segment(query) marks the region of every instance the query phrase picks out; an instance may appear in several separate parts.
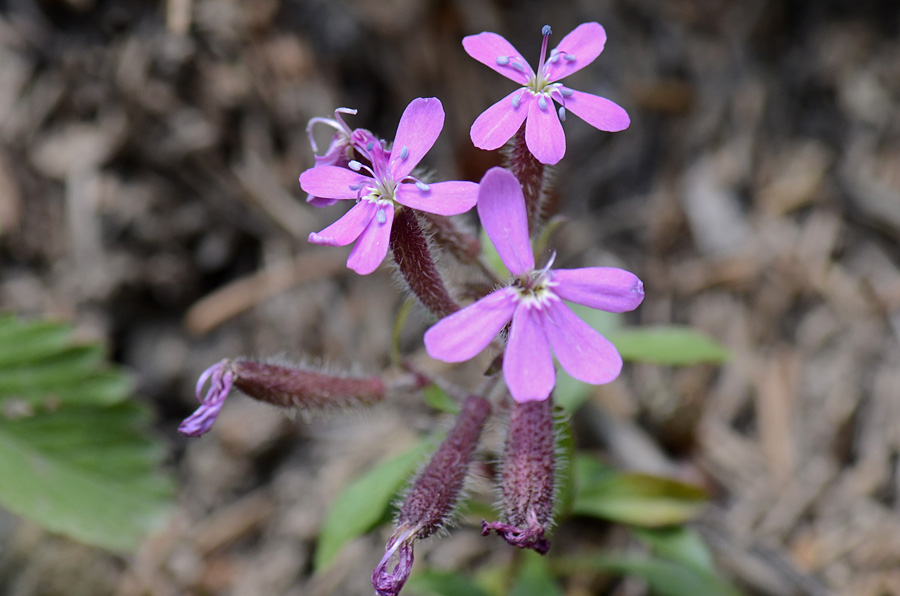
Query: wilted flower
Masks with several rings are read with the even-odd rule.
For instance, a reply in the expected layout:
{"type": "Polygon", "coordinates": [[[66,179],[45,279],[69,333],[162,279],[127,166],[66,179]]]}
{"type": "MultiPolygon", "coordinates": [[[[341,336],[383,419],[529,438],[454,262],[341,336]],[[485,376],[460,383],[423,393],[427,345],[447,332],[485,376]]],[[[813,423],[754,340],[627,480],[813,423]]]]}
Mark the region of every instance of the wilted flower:
{"type": "Polygon", "coordinates": [[[347,261],[348,267],[363,275],[373,272],[383,260],[387,252],[394,211],[402,206],[441,215],[453,215],[465,212],[474,206],[477,196],[477,183],[462,181],[453,181],[428,184],[413,177],[411,172],[433,145],[443,127],[444,111],[438,98],[417,98],[408,105],[401,118],[391,151],[386,152],[379,142],[369,142],[366,147],[354,146],[371,162],[371,168],[356,160],[348,162],[349,169],[333,166],[318,166],[305,171],[300,177],[301,188],[314,196],[335,199],[353,199],[358,202],[339,220],[320,232],[310,234],[309,241],[315,244],[342,246],[356,242],[347,261]]]}
{"type": "Polygon", "coordinates": [[[608,99],[568,88],[558,81],[592,63],[602,51],[606,41],[606,35],[602,26],[593,22],[580,25],[565,37],[547,58],[547,47],[551,29],[547,25],[542,29],[543,39],[537,71],[533,70],[514,47],[502,36],[489,32],[468,36],[463,39],[463,46],[469,55],[504,76],[523,86],[489,108],[477,118],[471,128],[471,140],[480,149],[493,150],[503,146],[525,122],[525,138],[527,146],[536,159],[545,164],[557,164],[565,154],[565,137],[560,121],[565,119],[566,110],[573,112],[591,125],[601,130],[615,132],[627,128],[631,122],[624,109],[608,99]],[[554,107],[553,100],[561,105],[558,114],[554,107]]]}
{"type": "Polygon", "coordinates": [[[490,403],[482,397],[469,396],[463,406],[454,427],[449,433],[413,485],[400,508],[395,531],[388,543],[383,557],[372,573],[372,581],[378,596],[395,596],[399,593],[409,576],[414,559],[413,544],[416,540],[427,538],[444,527],[454,510],[463,488],[469,465],[478,443],[481,431],[490,412],[490,403]]]}
{"type": "Polygon", "coordinates": [[[427,331],[424,338],[426,349],[432,357],[449,362],[461,362],[472,358],[489,345],[499,332],[511,322],[503,363],[504,377],[513,399],[522,402],[546,399],[555,385],[554,352],[562,367],[571,375],[585,383],[602,384],[617,379],[622,367],[622,359],[614,345],[575,315],[563,300],[611,312],[633,311],[644,298],[643,284],[633,273],[617,268],[550,269],[553,258],[544,268],[536,270],[529,238],[522,190],[514,175],[502,168],[491,168],[480,182],[477,208],[481,222],[504,264],[516,278],[513,283],[442,319],[427,331]]]}

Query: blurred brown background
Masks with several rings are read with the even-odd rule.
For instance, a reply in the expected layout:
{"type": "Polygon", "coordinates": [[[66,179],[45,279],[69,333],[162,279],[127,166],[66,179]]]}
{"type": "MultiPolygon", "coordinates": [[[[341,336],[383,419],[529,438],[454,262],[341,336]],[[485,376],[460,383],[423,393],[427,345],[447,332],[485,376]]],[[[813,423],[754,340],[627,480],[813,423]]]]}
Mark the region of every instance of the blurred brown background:
{"type": "MultiPolygon", "coordinates": [[[[391,139],[405,104],[417,96],[438,96],[448,112],[444,132],[425,162],[445,179],[476,179],[499,158],[471,147],[467,128],[480,112],[514,87],[463,53],[461,37],[486,30],[504,34],[529,60],[537,61],[542,24],[553,26],[553,44],[580,22],[596,20],[608,30],[607,48],[594,64],[566,81],[574,88],[609,97],[630,111],[632,126],[620,134],[599,133],[573,116],[565,124],[569,152],[557,170],[554,203],[572,219],[554,239],[563,266],[618,264],[636,272],[646,283],[647,299],[630,322],[691,324],[730,347],[735,357],[723,367],[631,367],[618,382],[598,389],[578,423],[585,443],[623,467],[671,474],[706,485],[714,499],[698,524],[722,567],[748,594],[881,596],[900,592],[900,6],[894,1],[641,0],[549,2],[533,0],[184,0],[154,1],[6,0],[0,19],[0,309],[73,321],[82,336],[107,340],[114,358],[133,369],[143,398],[158,412],[160,433],[173,445],[171,464],[181,487],[172,523],[133,557],[123,560],[46,535],[30,524],[0,514],[0,592],[14,596],[104,594],[365,594],[386,535],[378,532],[351,545],[332,574],[310,578],[310,559],[319,523],[330,499],[349,479],[432,424],[427,409],[410,401],[400,415],[390,407],[294,421],[257,404],[232,399],[213,433],[195,441],[178,436],[173,429],[194,406],[193,383],[200,371],[225,356],[279,354],[378,371],[385,366],[393,316],[402,300],[385,270],[361,279],[342,267],[347,251],[310,246],[305,236],[333,221],[342,208],[310,209],[295,179],[313,161],[305,130],[307,120],[346,105],[360,111],[348,121],[391,139]]],[[[465,524],[448,538],[418,548],[419,563],[464,570],[477,561],[509,558],[511,552],[465,524]]],[[[643,595],[637,581],[570,584],[569,594],[643,595]]],[[[427,320],[414,318],[403,347],[423,361],[419,334],[427,320]]],[[[621,531],[589,534],[612,548],[628,548],[621,531]]],[[[589,540],[563,526],[557,544],[589,540]]]]}

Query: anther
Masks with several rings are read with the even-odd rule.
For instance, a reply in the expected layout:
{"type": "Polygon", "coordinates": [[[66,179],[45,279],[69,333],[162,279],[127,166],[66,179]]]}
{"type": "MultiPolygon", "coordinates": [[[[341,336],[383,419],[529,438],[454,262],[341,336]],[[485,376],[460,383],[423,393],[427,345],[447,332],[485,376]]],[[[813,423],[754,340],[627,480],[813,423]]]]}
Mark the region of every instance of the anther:
{"type": "Polygon", "coordinates": [[[560,121],[564,122],[566,118],[566,112],[565,107],[561,106],[560,106],[558,110],[558,113],[560,121]]]}
{"type": "Polygon", "coordinates": [[[518,109],[519,106],[521,102],[521,94],[517,94],[512,97],[512,104],[514,109],[518,109]]]}
{"type": "Polygon", "coordinates": [[[509,64],[510,60],[511,59],[507,56],[498,56],[496,59],[496,63],[501,66],[504,66],[509,64]]]}
{"type": "Polygon", "coordinates": [[[545,25],[542,27],[542,31],[541,31],[543,36],[550,36],[552,33],[551,27],[549,25],[545,25]]]}
{"type": "Polygon", "coordinates": [[[362,165],[359,161],[355,160],[351,160],[348,164],[348,167],[352,170],[357,172],[361,170],[363,166],[362,165]]]}
{"type": "Polygon", "coordinates": [[[538,99],[538,104],[539,106],[542,111],[546,111],[547,107],[546,95],[540,95],[538,99]]]}
{"type": "Polygon", "coordinates": [[[374,147],[374,141],[369,141],[366,146],[367,150],[367,151],[371,152],[374,147]]]}
{"type": "Polygon", "coordinates": [[[363,184],[362,180],[360,182],[353,184],[349,185],[349,189],[353,191],[356,191],[362,188],[363,184]]]}
{"type": "Polygon", "coordinates": [[[572,54],[568,53],[564,54],[564,59],[569,62],[573,62],[576,60],[576,56],[572,54]]]}
{"type": "Polygon", "coordinates": [[[562,88],[561,87],[560,92],[564,97],[570,97],[574,95],[574,91],[572,89],[566,88],[562,88]]]}
{"type": "Polygon", "coordinates": [[[379,224],[385,224],[386,222],[386,215],[383,209],[379,209],[376,213],[376,219],[379,224]]]}
{"type": "Polygon", "coordinates": [[[427,192],[431,190],[429,185],[425,183],[420,181],[415,181],[415,185],[419,191],[423,192],[427,192]]]}
{"type": "Polygon", "coordinates": [[[409,155],[409,151],[408,146],[404,145],[401,150],[400,154],[400,158],[401,160],[405,160],[407,159],[409,155]]]}
{"type": "Polygon", "coordinates": [[[517,70],[517,71],[524,72],[525,68],[524,65],[518,62],[514,61],[513,61],[509,63],[513,68],[517,70]]]}

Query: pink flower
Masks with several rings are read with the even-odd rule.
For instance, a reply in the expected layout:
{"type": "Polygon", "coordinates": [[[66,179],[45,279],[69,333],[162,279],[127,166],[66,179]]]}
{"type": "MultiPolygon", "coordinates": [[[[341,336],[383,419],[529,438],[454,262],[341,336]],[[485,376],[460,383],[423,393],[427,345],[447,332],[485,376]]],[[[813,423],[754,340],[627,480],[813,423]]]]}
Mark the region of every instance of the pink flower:
{"type": "Polygon", "coordinates": [[[586,383],[601,384],[615,380],[621,371],[622,359],[612,344],[573,313],[563,300],[611,312],[633,311],[644,298],[643,284],[634,274],[617,268],[550,269],[552,261],[537,271],[528,237],[526,216],[521,188],[514,175],[502,168],[491,168],[480,182],[477,208],[483,227],[495,246],[503,262],[516,279],[509,286],[499,289],[459,311],[439,321],[426,332],[424,340],[427,351],[432,357],[449,362],[461,362],[472,358],[485,348],[511,322],[503,362],[503,375],[512,396],[518,402],[546,400],[555,385],[554,354],[563,368],[572,376],[586,383]]]}
{"type": "Polygon", "coordinates": [[[485,32],[463,38],[463,46],[469,55],[504,76],[523,86],[489,108],[476,119],[470,130],[472,142],[481,149],[492,150],[503,146],[519,129],[524,121],[526,145],[537,160],[545,164],[557,164],[565,154],[565,138],[560,120],[565,120],[566,109],[571,111],[596,128],[612,132],[623,130],[629,126],[630,120],[624,109],[608,99],[587,93],[576,91],[562,85],[558,81],[592,63],[602,51],[607,38],[603,26],[593,22],[580,25],[564,38],[545,61],[548,42],[551,31],[549,26],[543,27],[543,41],[537,71],[533,70],[514,47],[504,38],[494,33],[485,32]],[[553,100],[561,104],[558,114],[553,108],[553,100]]]}
{"type": "Polygon", "coordinates": [[[391,151],[387,152],[377,141],[366,146],[354,144],[354,148],[364,154],[371,164],[371,169],[355,160],[348,163],[350,169],[325,165],[306,170],[300,177],[301,188],[312,196],[335,199],[354,199],[357,203],[342,218],[320,232],[310,234],[309,241],[315,244],[341,246],[356,242],[347,261],[348,267],[363,275],[373,272],[383,260],[387,252],[394,211],[402,206],[442,215],[455,215],[469,210],[476,204],[478,184],[472,182],[456,181],[427,184],[411,176],[412,171],[434,144],[443,126],[444,114],[441,103],[437,98],[419,98],[412,101],[402,115],[391,151]]]}

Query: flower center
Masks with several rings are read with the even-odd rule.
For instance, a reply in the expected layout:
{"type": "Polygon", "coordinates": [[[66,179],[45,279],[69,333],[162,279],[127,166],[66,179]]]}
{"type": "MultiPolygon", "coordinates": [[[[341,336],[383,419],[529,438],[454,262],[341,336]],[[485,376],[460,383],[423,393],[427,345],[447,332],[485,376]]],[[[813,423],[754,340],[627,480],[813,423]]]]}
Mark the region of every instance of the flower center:
{"type": "Polygon", "coordinates": [[[524,302],[527,307],[540,309],[552,301],[559,299],[552,290],[557,284],[553,279],[551,267],[557,253],[553,252],[546,265],[542,269],[530,271],[516,279],[513,285],[517,292],[520,302],[524,302]]]}

